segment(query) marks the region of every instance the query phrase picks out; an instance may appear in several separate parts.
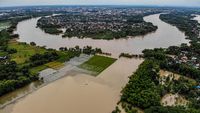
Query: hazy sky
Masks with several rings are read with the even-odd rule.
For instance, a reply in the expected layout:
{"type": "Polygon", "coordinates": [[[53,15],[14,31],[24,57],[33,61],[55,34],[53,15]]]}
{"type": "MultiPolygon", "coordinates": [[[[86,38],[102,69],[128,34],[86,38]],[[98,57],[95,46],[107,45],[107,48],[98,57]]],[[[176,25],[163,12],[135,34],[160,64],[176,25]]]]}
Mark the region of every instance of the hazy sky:
{"type": "Polygon", "coordinates": [[[0,6],[13,6],[30,5],[153,5],[170,6],[196,6],[200,7],[200,0],[0,0],[0,6]]]}

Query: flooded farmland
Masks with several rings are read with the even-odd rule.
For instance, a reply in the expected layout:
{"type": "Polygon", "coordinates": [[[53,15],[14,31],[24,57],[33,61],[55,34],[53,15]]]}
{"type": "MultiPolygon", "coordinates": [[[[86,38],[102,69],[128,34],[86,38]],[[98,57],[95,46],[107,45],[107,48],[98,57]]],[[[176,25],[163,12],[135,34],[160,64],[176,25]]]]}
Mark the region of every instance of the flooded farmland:
{"type": "MultiPolygon", "coordinates": [[[[119,58],[116,62],[109,67],[96,77],[92,76],[88,73],[84,73],[77,71],[70,71],[65,73],[65,77],[61,79],[55,81],[37,90],[9,105],[0,110],[0,113],[67,113],[65,112],[74,113],[110,113],[115,108],[116,104],[119,100],[121,90],[125,85],[128,81],[128,77],[133,73],[142,62],[142,59],[135,59],[119,58]]],[[[188,43],[188,40],[185,39],[185,35],[181,32],[175,27],[170,25],[163,22],[159,19],[159,14],[156,14],[145,17],[144,20],[158,26],[158,30],[156,32],[141,36],[124,39],[112,40],[96,40],[88,38],[81,39],[75,38],[62,38],[61,35],[50,35],[43,32],[43,31],[36,27],[36,23],[39,18],[35,18],[23,21],[19,23],[15,32],[21,36],[18,41],[27,43],[34,42],[38,45],[56,49],[60,47],[73,47],[77,45],[82,47],[87,45],[100,48],[105,52],[112,53],[112,57],[118,58],[119,54],[123,52],[128,53],[132,53],[136,54],[141,52],[143,49],[148,48],[167,47],[173,45],[178,45],[182,43],[188,43]]]]}

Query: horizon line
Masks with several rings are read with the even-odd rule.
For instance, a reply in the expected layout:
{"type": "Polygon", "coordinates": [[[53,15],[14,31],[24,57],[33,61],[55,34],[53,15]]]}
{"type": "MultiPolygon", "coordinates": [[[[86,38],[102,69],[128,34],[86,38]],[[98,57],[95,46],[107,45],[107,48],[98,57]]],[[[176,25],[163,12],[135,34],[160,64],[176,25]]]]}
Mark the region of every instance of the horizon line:
{"type": "Polygon", "coordinates": [[[50,6],[122,6],[137,7],[159,7],[174,8],[200,8],[200,6],[183,6],[179,5],[181,6],[177,5],[137,5],[131,4],[133,5],[123,4],[70,4],[72,5],[67,4],[61,5],[63,4],[55,4],[57,5],[51,4],[41,5],[37,4],[39,5],[35,4],[37,5],[16,5],[6,6],[8,5],[2,6],[0,4],[0,8],[10,8],[14,7],[12,8],[17,7],[35,7],[50,6]]]}

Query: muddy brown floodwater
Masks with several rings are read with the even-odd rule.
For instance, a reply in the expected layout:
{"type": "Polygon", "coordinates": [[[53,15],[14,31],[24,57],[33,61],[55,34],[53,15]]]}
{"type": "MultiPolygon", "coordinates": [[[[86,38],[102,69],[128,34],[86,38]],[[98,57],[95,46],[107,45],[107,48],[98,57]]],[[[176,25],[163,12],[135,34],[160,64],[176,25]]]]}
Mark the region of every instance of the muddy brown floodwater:
{"type": "MultiPolygon", "coordinates": [[[[67,73],[65,77],[40,88],[37,90],[13,103],[8,105],[0,110],[0,113],[110,113],[115,108],[116,104],[119,100],[120,96],[120,92],[122,88],[128,82],[128,78],[138,67],[143,61],[142,59],[133,59],[119,58],[117,61],[96,77],[78,72],[71,72],[67,73]]],[[[109,40],[96,40],[88,38],[81,39],[75,38],[62,38],[61,35],[50,35],[45,33],[36,27],[36,23],[39,18],[35,18],[23,21],[18,24],[16,32],[21,36],[18,41],[29,43],[33,41],[38,45],[56,49],[60,47],[73,47],[77,45],[82,47],[87,45],[100,48],[105,52],[112,53],[112,57],[118,57],[120,53],[124,52],[133,53],[141,53],[142,50],[146,48],[167,47],[173,45],[179,45],[182,43],[188,43],[188,40],[185,40],[185,36],[184,33],[180,32],[177,28],[163,22],[159,18],[159,14],[154,14],[156,15],[151,15],[144,18],[145,21],[152,22],[153,24],[158,26],[158,30],[156,32],[148,34],[144,36],[128,38],[127,39],[109,40]]]]}
{"type": "Polygon", "coordinates": [[[9,105],[0,111],[0,113],[67,113],[65,112],[74,113],[110,113],[115,107],[119,99],[121,88],[126,84],[128,80],[128,76],[132,74],[133,71],[137,69],[138,65],[144,60],[135,59],[131,59],[121,58],[103,72],[97,77],[92,77],[94,76],[78,73],[68,73],[65,77],[54,82],[48,85],[43,87],[22,99],[18,100],[18,102],[9,105]]]}
{"type": "Polygon", "coordinates": [[[75,37],[71,38],[64,38],[63,39],[61,35],[53,35],[44,33],[41,29],[37,28],[36,27],[36,23],[39,18],[35,18],[23,21],[18,24],[15,33],[19,33],[20,37],[18,41],[23,42],[28,42],[26,43],[34,42],[38,45],[42,46],[46,46],[47,48],[51,48],[58,49],[61,47],[76,47],[74,46],[78,45],[81,47],[89,45],[89,46],[101,48],[104,52],[112,53],[113,56],[118,57],[120,53],[124,52],[129,53],[141,53],[142,50],[147,48],[151,48],[168,47],[172,45],[178,45],[182,43],[188,43],[188,40],[185,39],[185,37],[184,33],[180,32],[177,28],[168,24],[164,22],[159,19],[159,14],[154,14],[156,15],[152,15],[144,17],[144,21],[151,22],[155,25],[159,27],[158,28],[156,32],[150,33],[144,36],[138,36],[130,38],[125,39],[105,40],[97,40],[89,38],[79,39],[75,37]]]}

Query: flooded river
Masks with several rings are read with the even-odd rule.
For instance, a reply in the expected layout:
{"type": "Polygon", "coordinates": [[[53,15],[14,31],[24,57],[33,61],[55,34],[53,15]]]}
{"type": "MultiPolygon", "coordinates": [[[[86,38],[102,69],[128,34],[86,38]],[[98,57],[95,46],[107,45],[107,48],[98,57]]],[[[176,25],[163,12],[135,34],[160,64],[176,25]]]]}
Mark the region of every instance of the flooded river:
{"type": "Polygon", "coordinates": [[[184,33],[180,32],[177,28],[165,23],[159,19],[159,14],[155,14],[155,15],[148,16],[143,19],[148,22],[152,22],[154,25],[158,26],[158,30],[154,33],[150,33],[144,36],[139,36],[126,39],[106,40],[97,40],[89,38],[79,39],[74,37],[72,38],[64,38],[63,39],[61,35],[53,35],[44,33],[41,29],[36,28],[36,23],[39,18],[35,18],[21,22],[18,24],[16,33],[20,34],[20,39],[17,41],[24,42],[28,42],[26,43],[34,42],[38,45],[42,46],[46,46],[48,48],[53,48],[58,49],[61,47],[76,47],[74,46],[78,45],[81,47],[89,45],[90,46],[101,48],[104,52],[112,53],[113,56],[118,57],[119,54],[123,52],[130,53],[141,53],[142,50],[146,48],[150,48],[167,47],[173,45],[178,45],[182,43],[186,43],[189,41],[185,40],[185,36],[184,33]]]}
{"type": "Polygon", "coordinates": [[[24,98],[20,99],[18,102],[9,105],[0,111],[0,113],[67,113],[65,112],[72,113],[110,113],[115,107],[119,99],[121,88],[126,84],[128,80],[128,76],[132,74],[133,71],[137,69],[138,65],[143,61],[138,59],[138,60],[134,59],[130,60],[125,58],[121,58],[118,60],[106,70],[97,77],[93,77],[93,76],[76,72],[77,73],[68,73],[66,77],[63,78],[49,84],[30,94],[24,98]]]}
{"type": "MultiPolygon", "coordinates": [[[[66,73],[66,76],[43,87],[20,99],[14,103],[7,106],[0,110],[0,113],[110,113],[115,108],[116,104],[119,100],[121,90],[125,85],[128,81],[128,77],[133,73],[142,62],[142,59],[132,59],[120,58],[112,65],[96,77],[86,74],[78,72],[72,72],[66,73]]],[[[36,18],[20,22],[17,27],[16,33],[20,34],[19,42],[36,42],[37,45],[44,46],[57,49],[60,47],[73,47],[77,45],[81,47],[88,45],[95,47],[102,48],[102,51],[112,53],[112,57],[117,57],[122,52],[137,53],[141,53],[142,50],[146,48],[165,47],[172,45],[176,45],[189,42],[185,38],[184,33],[180,32],[177,28],[163,22],[159,18],[159,14],[144,17],[145,21],[152,22],[153,24],[158,26],[158,30],[156,32],[148,34],[144,36],[130,38],[126,39],[112,40],[96,40],[88,38],[83,39],[73,38],[63,38],[59,35],[52,35],[46,34],[42,31],[36,27],[36,23],[39,18],[36,18]]]]}

